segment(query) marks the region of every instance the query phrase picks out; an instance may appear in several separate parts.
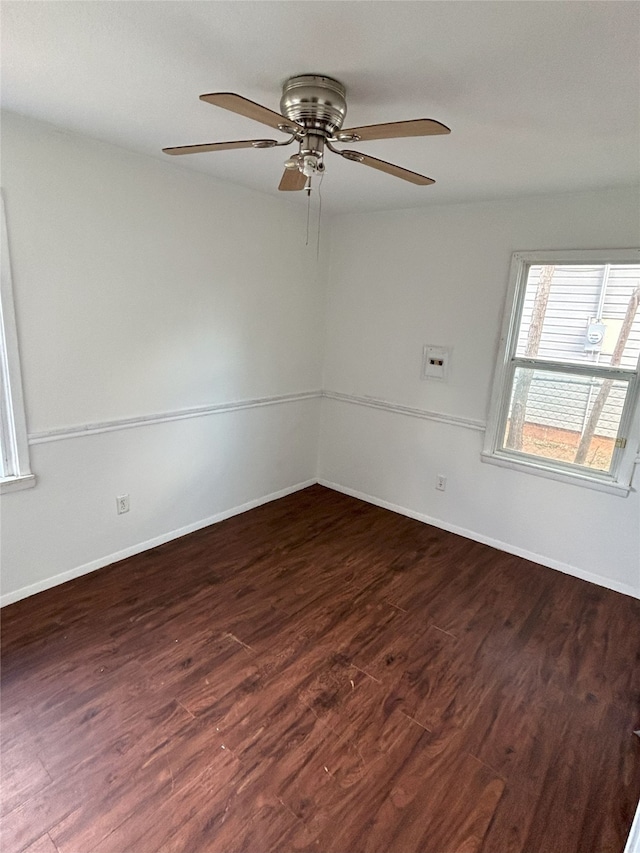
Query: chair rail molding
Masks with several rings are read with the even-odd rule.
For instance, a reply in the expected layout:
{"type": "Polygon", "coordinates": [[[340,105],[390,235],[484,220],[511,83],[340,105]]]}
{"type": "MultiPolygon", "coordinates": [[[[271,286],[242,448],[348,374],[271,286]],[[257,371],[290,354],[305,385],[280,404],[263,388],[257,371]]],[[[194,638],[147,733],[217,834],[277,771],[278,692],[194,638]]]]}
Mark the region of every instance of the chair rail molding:
{"type": "Polygon", "coordinates": [[[478,431],[484,431],[486,427],[485,421],[437,412],[430,411],[422,408],[409,406],[378,398],[349,394],[328,390],[324,390],[321,395],[326,398],[367,407],[381,409],[400,414],[448,424],[478,431]]]}
{"type": "Polygon", "coordinates": [[[249,398],[241,400],[200,406],[126,418],[115,419],[101,422],[94,422],[37,432],[29,433],[28,440],[30,445],[40,444],[108,432],[167,422],[226,413],[246,409],[296,402],[321,397],[323,393],[319,390],[294,393],[255,398],[249,398]]]}

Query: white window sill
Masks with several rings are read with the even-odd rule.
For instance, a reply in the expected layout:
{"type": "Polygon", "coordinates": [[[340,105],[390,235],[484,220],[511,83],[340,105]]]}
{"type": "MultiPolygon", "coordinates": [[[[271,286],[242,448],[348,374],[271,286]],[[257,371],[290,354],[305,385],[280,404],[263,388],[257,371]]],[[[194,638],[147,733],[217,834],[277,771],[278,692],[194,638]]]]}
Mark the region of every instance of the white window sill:
{"type": "Polygon", "coordinates": [[[5,478],[0,479],[0,494],[31,488],[36,485],[36,478],[34,474],[29,474],[5,478]]]}
{"type": "Polygon", "coordinates": [[[626,497],[632,490],[632,486],[611,480],[606,480],[578,472],[565,472],[558,469],[546,466],[540,463],[516,459],[486,452],[481,452],[481,461],[502,467],[543,477],[557,481],[585,487],[622,497],[626,497]]]}

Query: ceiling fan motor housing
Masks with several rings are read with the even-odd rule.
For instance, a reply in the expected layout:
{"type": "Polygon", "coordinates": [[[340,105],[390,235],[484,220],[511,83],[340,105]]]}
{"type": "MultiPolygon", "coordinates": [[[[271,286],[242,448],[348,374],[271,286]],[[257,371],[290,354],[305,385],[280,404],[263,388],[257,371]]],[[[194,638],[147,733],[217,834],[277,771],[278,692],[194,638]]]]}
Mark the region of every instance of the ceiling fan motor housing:
{"type": "Polygon", "coordinates": [[[298,151],[285,162],[285,172],[279,186],[279,190],[311,190],[311,178],[318,173],[324,173],[324,156],[325,150],[418,185],[434,184],[432,179],[360,152],[334,148],[333,142],[345,143],[354,141],[435,135],[450,132],[446,126],[431,119],[417,119],[384,123],[342,130],[347,111],[345,86],[333,78],[322,75],[295,75],[284,82],[279,113],[232,92],[216,92],[200,95],[201,100],[285,132],[290,138],[279,142],[273,139],[255,139],[182,146],[162,149],[169,154],[187,154],[239,148],[268,148],[288,145],[297,141],[298,151]]]}
{"type": "Polygon", "coordinates": [[[346,114],[345,88],[341,83],[329,77],[316,75],[300,75],[288,79],[283,86],[283,92],[280,104],[281,113],[304,127],[311,132],[315,131],[322,136],[331,136],[342,127],[346,114]]]}

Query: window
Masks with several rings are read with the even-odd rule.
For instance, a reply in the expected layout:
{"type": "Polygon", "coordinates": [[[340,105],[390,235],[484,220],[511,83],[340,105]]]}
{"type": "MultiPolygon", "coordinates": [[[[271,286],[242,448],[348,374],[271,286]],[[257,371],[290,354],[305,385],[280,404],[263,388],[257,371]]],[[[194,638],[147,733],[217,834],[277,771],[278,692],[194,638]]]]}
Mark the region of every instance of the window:
{"type": "Polygon", "coordinates": [[[629,491],[638,446],[638,426],[633,414],[638,398],[640,351],[640,250],[612,250],[604,251],[516,253],[513,257],[510,285],[482,460],[625,494],[629,491]]]}
{"type": "Polygon", "coordinates": [[[30,470],[28,454],[28,446],[24,413],[16,328],[13,301],[11,273],[5,215],[4,200],[0,197],[1,276],[0,283],[0,492],[30,487],[35,484],[35,479],[30,470]]]}

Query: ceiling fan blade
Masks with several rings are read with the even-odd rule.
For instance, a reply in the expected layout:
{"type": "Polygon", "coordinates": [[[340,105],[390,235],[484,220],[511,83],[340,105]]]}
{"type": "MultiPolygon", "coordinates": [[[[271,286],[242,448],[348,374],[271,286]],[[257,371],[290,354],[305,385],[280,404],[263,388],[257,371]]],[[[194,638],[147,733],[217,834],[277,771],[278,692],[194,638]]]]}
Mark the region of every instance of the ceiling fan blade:
{"type": "Polygon", "coordinates": [[[261,105],[234,93],[223,93],[201,94],[200,99],[214,105],[247,117],[277,129],[285,128],[285,132],[294,131],[304,132],[304,128],[295,122],[261,105]]]}
{"type": "Polygon", "coordinates": [[[306,184],[307,179],[305,175],[297,169],[285,169],[278,188],[281,191],[296,191],[303,190],[306,184]]]}
{"type": "Polygon", "coordinates": [[[437,121],[429,119],[418,119],[400,122],[393,122],[373,125],[353,128],[342,129],[335,134],[336,139],[348,142],[361,140],[366,141],[371,140],[445,134],[450,133],[450,129],[437,121]]]}
{"type": "Polygon", "coordinates": [[[339,152],[346,159],[355,161],[413,183],[419,185],[426,185],[435,184],[434,180],[430,178],[382,160],[354,151],[344,150],[339,152]]]}
{"type": "Polygon", "coordinates": [[[162,149],[164,153],[172,155],[177,155],[207,152],[240,148],[269,148],[278,145],[276,140],[259,139],[261,140],[247,140],[190,145],[166,148],[162,149]]]}

